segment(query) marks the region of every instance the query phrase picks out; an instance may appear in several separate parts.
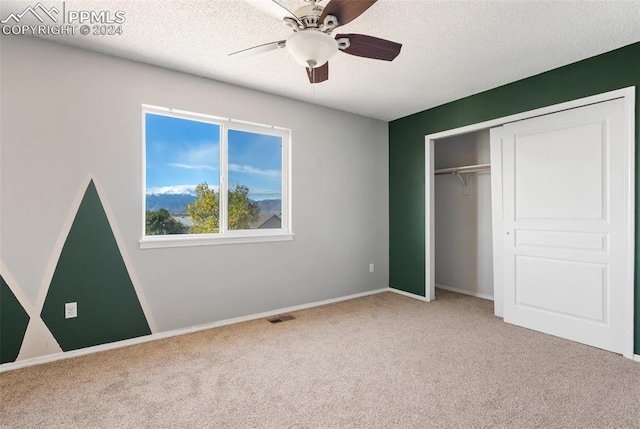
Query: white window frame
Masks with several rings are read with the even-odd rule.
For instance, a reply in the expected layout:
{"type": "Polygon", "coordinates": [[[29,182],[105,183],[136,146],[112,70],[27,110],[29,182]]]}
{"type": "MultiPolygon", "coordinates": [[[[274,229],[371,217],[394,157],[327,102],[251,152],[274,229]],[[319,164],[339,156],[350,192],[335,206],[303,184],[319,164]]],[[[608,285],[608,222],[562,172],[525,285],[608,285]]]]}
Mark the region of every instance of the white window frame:
{"type": "Polygon", "coordinates": [[[294,236],[291,226],[291,130],[279,127],[254,123],[181,110],[142,104],[142,212],[141,237],[139,244],[141,249],[176,247],[267,242],[292,240],[294,236]],[[221,131],[219,148],[220,152],[219,219],[219,233],[211,234],[190,234],[146,235],[146,114],[154,114],[214,124],[219,126],[221,131]],[[281,161],[282,169],[281,228],[273,229],[227,230],[228,182],[228,133],[229,129],[281,137],[282,141],[281,161]]]}

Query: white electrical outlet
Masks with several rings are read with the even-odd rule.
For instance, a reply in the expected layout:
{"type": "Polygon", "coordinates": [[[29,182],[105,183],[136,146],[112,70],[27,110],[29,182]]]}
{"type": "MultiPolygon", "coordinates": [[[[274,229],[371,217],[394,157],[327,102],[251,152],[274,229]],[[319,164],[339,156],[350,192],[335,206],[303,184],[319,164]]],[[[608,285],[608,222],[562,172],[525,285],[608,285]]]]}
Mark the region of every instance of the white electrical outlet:
{"type": "Polygon", "coordinates": [[[371,263],[369,265],[369,272],[372,273],[374,272],[374,265],[375,264],[371,263]]]}
{"type": "Polygon", "coordinates": [[[73,318],[77,317],[77,302],[71,302],[69,303],[65,303],[65,317],[66,319],[73,318]]]}

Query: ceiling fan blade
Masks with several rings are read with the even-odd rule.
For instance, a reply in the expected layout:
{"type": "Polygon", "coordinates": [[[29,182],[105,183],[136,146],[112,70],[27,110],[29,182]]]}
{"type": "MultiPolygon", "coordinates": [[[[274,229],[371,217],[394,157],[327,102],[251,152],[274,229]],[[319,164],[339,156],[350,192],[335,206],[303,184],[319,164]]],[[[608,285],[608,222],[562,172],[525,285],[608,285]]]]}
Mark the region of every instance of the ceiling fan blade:
{"type": "Polygon", "coordinates": [[[307,73],[310,83],[319,83],[328,80],[328,76],[329,68],[327,61],[325,64],[319,67],[315,68],[306,68],[307,73]]]}
{"type": "Polygon", "coordinates": [[[287,17],[295,20],[299,22],[298,18],[290,11],[286,8],[274,0],[243,0],[247,3],[280,21],[287,17]]]}
{"type": "Polygon", "coordinates": [[[353,55],[368,58],[391,61],[397,57],[401,50],[402,44],[370,36],[358,34],[338,34],[335,39],[347,38],[350,43],[349,47],[342,49],[344,52],[353,55]]]}
{"type": "Polygon", "coordinates": [[[331,0],[324,8],[319,21],[322,23],[327,15],[334,15],[338,20],[338,24],[339,26],[347,24],[355,19],[363,13],[378,0],[331,0]]]}
{"type": "Polygon", "coordinates": [[[230,55],[228,56],[245,57],[265,52],[285,47],[286,43],[285,39],[280,41],[272,42],[259,45],[228,54],[230,55]]]}

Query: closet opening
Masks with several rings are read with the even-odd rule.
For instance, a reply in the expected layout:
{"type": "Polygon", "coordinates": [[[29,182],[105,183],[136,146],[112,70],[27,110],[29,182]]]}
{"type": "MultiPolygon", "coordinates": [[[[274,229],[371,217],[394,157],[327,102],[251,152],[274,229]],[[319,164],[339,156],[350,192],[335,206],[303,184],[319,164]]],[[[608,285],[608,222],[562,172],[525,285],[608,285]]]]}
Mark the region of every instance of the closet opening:
{"type": "Polygon", "coordinates": [[[622,354],[634,358],[634,304],[635,242],[631,238],[635,233],[635,123],[633,119],[636,88],[630,87],[426,135],[425,144],[425,301],[436,300],[436,286],[455,291],[493,300],[494,314],[508,323],[622,354]],[[489,162],[490,173],[482,170],[489,162]]]}
{"type": "Polygon", "coordinates": [[[434,237],[435,297],[442,289],[494,301],[493,273],[491,177],[490,137],[489,128],[469,133],[433,140],[434,237]]]}

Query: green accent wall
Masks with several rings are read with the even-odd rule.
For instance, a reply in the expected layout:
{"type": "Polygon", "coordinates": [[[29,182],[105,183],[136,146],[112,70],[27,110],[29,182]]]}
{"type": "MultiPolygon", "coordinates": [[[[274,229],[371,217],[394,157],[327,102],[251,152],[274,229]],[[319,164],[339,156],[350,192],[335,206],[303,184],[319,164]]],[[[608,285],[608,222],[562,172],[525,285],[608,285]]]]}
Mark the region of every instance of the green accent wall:
{"type": "Polygon", "coordinates": [[[146,319],[93,181],[92,180],[86,191],[64,245],[48,291],[41,315],[44,321],[61,347],[63,351],[78,349],[146,335],[151,333],[146,319]],[[77,302],[77,318],[65,319],[64,309],[67,302],[77,302]]]}
{"type": "Polygon", "coordinates": [[[11,290],[2,276],[0,276],[0,364],[2,364],[15,361],[19,353],[26,331],[30,318],[11,290]]]}
{"type": "MultiPolygon", "coordinates": [[[[638,219],[637,205],[640,201],[639,167],[638,162],[640,135],[640,115],[638,107],[640,99],[640,42],[619,49],[440,106],[393,121],[389,124],[390,224],[390,287],[425,296],[425,175],[425,135],[469,125],[630,86],[636,86],[636,223],[638,219]]],[[[640,353],[640,293],[638,286],[638,262],[640,258],[638,247],[640,228],[636,227],[635,306],[635,353],[640,353]]]]}

